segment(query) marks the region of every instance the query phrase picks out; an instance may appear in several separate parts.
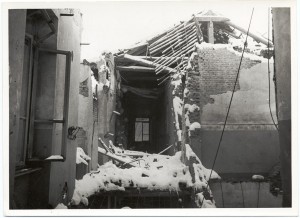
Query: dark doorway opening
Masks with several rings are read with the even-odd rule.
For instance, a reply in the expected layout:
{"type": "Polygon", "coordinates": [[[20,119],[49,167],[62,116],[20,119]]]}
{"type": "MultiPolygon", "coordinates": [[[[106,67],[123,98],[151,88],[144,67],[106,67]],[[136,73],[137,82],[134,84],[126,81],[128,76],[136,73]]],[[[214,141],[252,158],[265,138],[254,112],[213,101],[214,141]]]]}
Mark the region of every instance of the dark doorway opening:
{"type": "Polygon", "coordinates": [[[121,88],[122,95],[121,100],[122,107],[124,111],[121,119],[126,120],[125,134],[127,138],[127,149],[132,150],[141,151],[149,153],[157,153],[166,147],[169,141],[169,134],[167,126],[169,121],[168,115],[170,110],[169,97],[169,83],[158,86],[156,71],[146,73],[142,72],[120,71],[121,79],[122,77],[121,88]]]}

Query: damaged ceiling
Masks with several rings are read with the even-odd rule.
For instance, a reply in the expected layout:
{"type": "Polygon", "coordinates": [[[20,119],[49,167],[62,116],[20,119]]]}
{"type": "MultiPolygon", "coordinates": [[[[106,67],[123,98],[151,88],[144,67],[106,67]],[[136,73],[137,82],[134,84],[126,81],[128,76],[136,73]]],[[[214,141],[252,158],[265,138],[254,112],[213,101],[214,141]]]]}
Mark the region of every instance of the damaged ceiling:
{"type": "MultiPolygon", "coordinates": [[[[196,15],[187,21],[183,22],[156,36],[148,40],[141,42],[130,48],[121,51],[115,55],[116,64],[116,68],[119,72],[122,78],[123,83],[127,85],[134,86],[138,83],[141,82],[150,84],[150,87],[158,87],[168,80],[172,74],[182,72],[186,70],[188,59],[193,51],[195,50],[195,44],[205,42],[215,44],[228,44],[230,38],[237,39],[242,39],[243,34],[246,34],[247,30],[238,26],[222,15],[209,10],[207,11],[203,11],[196,15]]],[[[272,46],[272,43],[261,37],[249,32],[249,36],[253,38],[256,42],[272,46]]]]}

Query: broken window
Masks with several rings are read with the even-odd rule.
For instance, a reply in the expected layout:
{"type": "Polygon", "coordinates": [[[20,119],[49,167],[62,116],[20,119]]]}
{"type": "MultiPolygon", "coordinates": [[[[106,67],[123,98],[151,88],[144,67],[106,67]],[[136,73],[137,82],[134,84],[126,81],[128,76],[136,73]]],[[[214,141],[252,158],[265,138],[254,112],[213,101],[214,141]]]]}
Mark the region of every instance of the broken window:
{"type": "Polygon", "coordinates": [[[138,142],[142,142],[149,141],[149,118],[136,118],[135,125],[135,141],[138,142]]]}

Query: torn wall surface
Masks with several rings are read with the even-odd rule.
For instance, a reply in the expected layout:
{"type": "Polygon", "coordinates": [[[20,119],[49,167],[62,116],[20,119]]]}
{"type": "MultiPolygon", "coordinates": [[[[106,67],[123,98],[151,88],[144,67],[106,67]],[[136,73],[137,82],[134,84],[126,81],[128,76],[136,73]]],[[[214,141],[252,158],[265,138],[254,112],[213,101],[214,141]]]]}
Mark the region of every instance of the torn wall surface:
{"type": "MultiPolygon", "coordinates": [[[[269,109],[268,66],[267,59],[253,54],[245,54],[241,67],[241,70],[229,115],[222,147],[220,152],[227,155],[220,155],[216,164],[216,169],[221,175],[225,174],[242,173],[246,174],[259,173],[268,174],[275,163],[279,162],[278,136],[272,121],[269,109]]],[[[200,110],[195,113],[191,113],[190,122],[199,122],[201,125],[201,129],[192,133],[191,141],[191,145],[206,166],[211,166],[214,154],[225,118],[228,105],[241,55],[229,45],[215,45],[203,43],[197,46],[197,52],[193,53],[191,60],[194,69],[190,74],[187,86],[189,90],[187,97],[188,104],[196,104],[200,110]]],[[[270,99],[272,112],[275,116],[275,106],[274,85],[271,80],[270,92],[271,94],[270,99]]],[[[273,78],[273,62],[271,58],[270,62],[271,78],[273,78]]]]}

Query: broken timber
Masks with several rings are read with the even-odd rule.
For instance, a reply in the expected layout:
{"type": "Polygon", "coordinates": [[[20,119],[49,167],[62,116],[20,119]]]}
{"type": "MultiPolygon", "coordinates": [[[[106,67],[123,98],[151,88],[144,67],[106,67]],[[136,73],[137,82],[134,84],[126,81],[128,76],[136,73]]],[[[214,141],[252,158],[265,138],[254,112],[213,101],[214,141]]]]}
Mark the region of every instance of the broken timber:
{"type": "Polygon", "coordinates": [[[136,56],[132,56],[132,55],[125,54],[124,57],[124,59],[129,60],[135,63],[149,67],[163,67],[164,70],[170,73],[176,73],[176,70],[173,69],[169,67],[159,64],[155,63],[151,61],[145,60],[136,56]]]}
{"type": "MultiPolygon", "coordinates": [[[[266,46],[270,45],[268,46],[273,47],[272,41],[271,43],[269,40],[269,42],[261,37],[258,36],[250,32],[249,31],[248,35],[253,38],[253,39],[266,45],[266,46]]],[[[247,34],[247,30],[235,24],[230,21],[225,21],[224,23],[233,27],[234,28],[238,29],[241,32],[245,34],[247,34]]]]}
{"type": "Polygon", "coordinates": [[[128,165],[132,167],[137,167],[134,165],[130,163],[133,161],[135,160],[129,161],[128,161],[120,156],[119,156],[107,151],[104,149],[100,147],[98,147],[98,152],[102,154],[107,156],[108,157],[116,161],[123,163],[124,165],[128,165]]]}
{"type": "Polygon", "coordinates": [[[117,66],[116,69],[122,71],[137,72],[155,72],[155,68],[146,67],[138,66],[117,66]]]}

